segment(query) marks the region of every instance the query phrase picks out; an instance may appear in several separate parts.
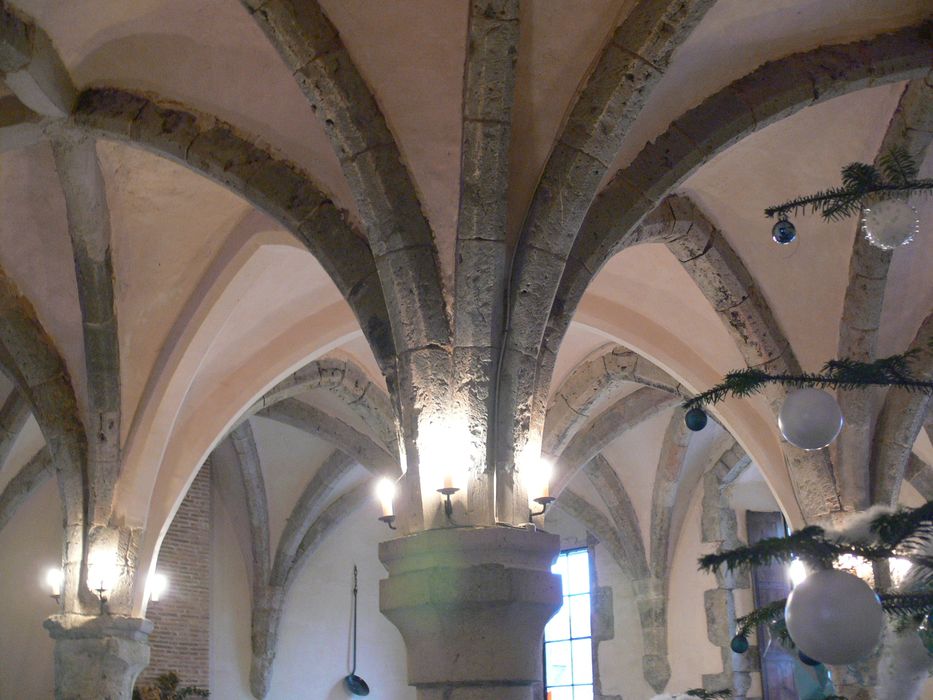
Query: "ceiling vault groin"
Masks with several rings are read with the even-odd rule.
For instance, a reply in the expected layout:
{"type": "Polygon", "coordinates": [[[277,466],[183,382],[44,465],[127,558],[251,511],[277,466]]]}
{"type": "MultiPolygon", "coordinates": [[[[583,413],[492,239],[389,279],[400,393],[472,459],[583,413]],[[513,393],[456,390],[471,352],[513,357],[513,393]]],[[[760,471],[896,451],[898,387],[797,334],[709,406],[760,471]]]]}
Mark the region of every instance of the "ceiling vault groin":
{"type": "Polygon", "coordinates": [[[299,166],[258,145],[258,139],[251,138],[224,121],[174,105],[162,105],[144,96],[123,90],[104,88],[87,90],[81,94],[73,118],[76,125],[88,130],[97,137],[130,143],[181,164],[223,185],[278,221],[300,241],[323,267],[353,310],[380,366],[390,363],[395,351],[389,330],[389,321],[372,254],[365,240],[353,230],[345,215],[299,166]]]}

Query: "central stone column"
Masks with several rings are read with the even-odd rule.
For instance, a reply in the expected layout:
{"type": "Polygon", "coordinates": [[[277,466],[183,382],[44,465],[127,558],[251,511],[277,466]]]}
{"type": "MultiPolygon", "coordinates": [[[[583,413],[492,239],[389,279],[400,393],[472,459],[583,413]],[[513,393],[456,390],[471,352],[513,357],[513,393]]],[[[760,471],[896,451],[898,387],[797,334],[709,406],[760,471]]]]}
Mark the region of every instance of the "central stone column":
{"type": "Polygon", "coordinates": [[[149,662],[148,638],[153,624],[146,619],[106,615],[93,617],[69,614],[51,616],[44,623],[55,643],[54,659],[55,671],[55,700],[130,700],[136,678],[149,662]]]}
{"type": "Polygon", "coordinates": [[[419,700],[534,700],[542,678],[542,641],[544,626],[561,605],[561,580],[549,570],[560,549],[558,536],[519,528],[490,527],[486,528],[453,528],[430,530],[382,543],[379,549],[380,559],[390,575],[380,585],[380,610],[401,631],[407,650],[409,683],[417,688],[419,700]]]}

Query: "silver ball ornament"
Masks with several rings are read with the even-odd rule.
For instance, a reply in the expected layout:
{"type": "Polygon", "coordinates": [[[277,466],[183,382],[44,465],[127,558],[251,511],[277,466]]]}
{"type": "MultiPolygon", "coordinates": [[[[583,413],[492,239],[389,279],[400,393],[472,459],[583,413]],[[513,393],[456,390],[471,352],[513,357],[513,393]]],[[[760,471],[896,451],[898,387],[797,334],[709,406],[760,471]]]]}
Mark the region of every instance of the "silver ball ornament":
{"type": "Polygon", "coordinates": [[[790,443],[804,450],[814,450],[826,447],[838,436],[844,422],[841,410],[834,396],[824,391],[812,388],[804,388],[792,392],[787,395],[779,413],[778,424],[782,435],[790,443]]]}
{"type": "Polygon", "coordinates": [[[919,231],[920,221],[916,210],[909,202],[902,199],[884,199],[867,204],[862,208],[861,228],[866,238],[873,246],[885,250],[891,250],[899,246],[909,244],[919,231]]]}
{"type": "Polygon", "coordinates": [[[801,652],[810,658],[826,664],[845,665],[857,662],[869,656],[876,647],[881,637],[883,622],[883,611],[878,597],[864,581],[845,571],[830,569],[815,572],[793,590],[788,598],[785,610],[785,620],[789,635],[801,652]]]}

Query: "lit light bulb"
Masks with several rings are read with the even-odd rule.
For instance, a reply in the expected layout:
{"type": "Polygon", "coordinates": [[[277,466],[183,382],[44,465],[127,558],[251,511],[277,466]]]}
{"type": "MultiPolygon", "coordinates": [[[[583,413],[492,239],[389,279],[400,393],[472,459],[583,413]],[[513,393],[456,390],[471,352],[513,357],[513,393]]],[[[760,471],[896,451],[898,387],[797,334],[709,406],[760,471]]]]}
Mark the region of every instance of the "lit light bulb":
{"type": "Polygon", "coordinates": [[[87,583],[88,588],[96,593],[105,596],[114,589],[118,579],[118,571],[115,552],[97,552],[89,559],[87,583]]]}
{"type": "Polygon", "coordinates": [[[392,517],[394,513],[393,503],[396,491],[395,483],[390,479],[384,478],[379,480],[376,486],[376,495],[382,507],[382,517],[392,517]]]}
{"type": "Polygon", "coordinates": [[[161,573],[156,573],[152,575],[152,579],[150,583],[150,601],[155,602],[159,602],[161,595],[168,589],[168,577],[161,573]]]}
{"type": "Polygon", "coordinates": [[[51,596],[56,597],[60,596],[63,582],[63,573],[61,568],[50,568],[46,574],[46,583],[49,588],[51,596]]]}
{"type": "Polygon", "coordinates": [[[861,228],[866,238],[873,246],[885,250],[891,250],[899,246],[909,244],[919,231],[920,221],[916,209],[903,199],[886,199],[873,202],[863,207],[862,211],[861,228]]]}
{"type": "Polygon", "coordinates": [[[527,469],[525,483],[525,487],[530,501],[536,501],[539,499],[546,499],[550,497],[550,481],[552,480],[554,467],[553,463],[550,459],[540,458],[532,466],[527,469]]]}
{"type": "Polygon", "coordinates": [[[797,586],[807,578],[808,572],[803,562],[797,558],[791,561],[788,570],[789,575],[793,587],[797,586]]]}
{"type": "Polygon", "coordinates": [[[892,582],[895,587],[899,587],[903,582],[913,565],[912,562],[906,559],[898,558],[893,558],[888,560],[889,568],[892,582]]]}

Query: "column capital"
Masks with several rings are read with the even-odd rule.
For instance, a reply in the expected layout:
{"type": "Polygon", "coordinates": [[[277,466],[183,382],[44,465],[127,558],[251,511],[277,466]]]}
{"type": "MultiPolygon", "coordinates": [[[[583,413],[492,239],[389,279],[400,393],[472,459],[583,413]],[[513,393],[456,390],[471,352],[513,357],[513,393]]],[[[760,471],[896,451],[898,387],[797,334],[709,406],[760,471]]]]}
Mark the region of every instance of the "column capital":
{"type": "Polygon", "coordinates": [[[562,603],[561,579],[549,570],[560,549],[558,536],[522,528],[455,528],[426,531],[380,544],[380,558],[390,574],[380,585],[380,610],[399,628],[407,647],[409,683],[419,688],[419,698],[449,697],[438,692],[444,689],[462,698],[489,697],[530,698],[531,687],[542,679],[542,638],[545,625],[562,603]]]}
{"type": "Polygon", "coordinates": [[[111,615],[89,616],[74,614],[58,614],[46,619],[43,624],[55,642],[55,700],[129,700],[136,678],[149,662],[148,638],[154,624],[146,619],[111,615]]]}

